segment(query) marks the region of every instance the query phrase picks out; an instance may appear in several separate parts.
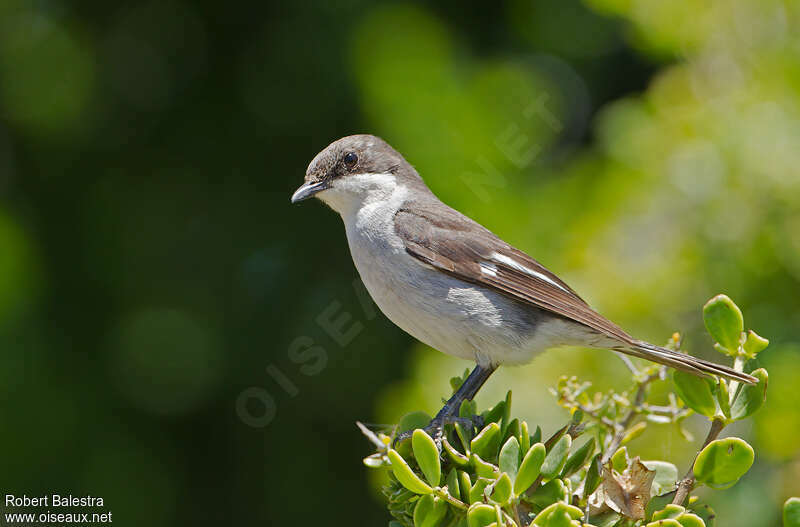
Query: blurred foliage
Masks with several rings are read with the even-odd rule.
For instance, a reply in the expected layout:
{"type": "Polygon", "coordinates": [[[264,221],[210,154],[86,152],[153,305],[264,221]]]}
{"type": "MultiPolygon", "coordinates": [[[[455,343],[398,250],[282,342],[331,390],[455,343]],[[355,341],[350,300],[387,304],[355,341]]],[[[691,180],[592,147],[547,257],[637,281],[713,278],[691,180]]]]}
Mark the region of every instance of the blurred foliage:
{"type": "MultiPolygon", "coordinates": [[[[699,485],[721,490],[732,487],[748,472],[754,461],[753,447],[739,437],[718,438],[726,426],[753,415],[767,397],[767,371],[748,371],[745,364],[768,346],[768,340],[761,339],[759,349],[753,347],[738,306],[726,295],[718,295],[705,304],[702,315],[718,351],[734,359],[734,370],[749,372],[760,380],[757,384],[745,385],[729,380],[697,377],[680,371],[673,374],[674,392],[669,392],[667,406],[651,399],[654,384],[667,380],[667,367],[652,364],[640,370],[628,362],[633,388],[629,391],[592,392],[590,383],[562,377],[553,393],[570,413],[570,420],[544,441],[541,426],[532,431],[526,421],[511,417],[511,393],[490,409],[478,414],[475,401],[463,401],[457,420],[440,430],[424,427],[428,418],[415,412],[404,417],[390,435],[375,433],[359,423],[359,427],[378,449],[363,462],[371,468],[391,467],[391,474],[383,489],[393,521],[388,524],[409,527],[523,527],[529,525],[544,527],[620,527],[672,525],[686,527],[703,527],[716,524],[716,513],[690,493],[699,485]],[[627,445],[649,425],[673,424],[680,428],[692,411],[707,417],[711,426],[688,472],[681,478],[675,464],[662,460],[641,461],[639,456],[630,457],[627,445]],[[414,430],[410,440],[399,433],[414,430]]],[[[676,332],[668,344],[669,349],[680,349],[680,337],[676,332]]],[[[454,392],[468,376],[469,371],[451,381],[454,392]]],[[[681,432],[691,442],[692,435],[681,432]]]]}
{"type": "MultiPolygon", "coordinates": [[[[393,423],[411,407],[435,408],[446,378],[466,364],[421,348],[381,316],[350,286],[355,275],[341,228],[324,207],[291,208],[287,200],[314,154],[337,137],[362,131],[381,135],[403,153],[442,198],[558,272],[597,307],[638,336],[654,338],[678,327],[694,347],[706,341],[694,307],[719,289],[731,292],[753,325],[771,337],[770,351],[752,365],[770,370],[770,400],[754,415],[753,426],[732,425],[759,453],[749,475],[728,491],[704,496],[734,526],[780,522],[780,501],[800,493],[800,443],[785,439],[800,434],[800,345],[796,293],[800,285],[800,9],[795,1],[510,0],[504,3],[387,1],[219,3],[185,0],[128,2],[3,0],[0,4],[0,388],[5,403],[1,486],[30,494],[59,490],[103,495],[119,522],[151,525],[296,522],[296,511],[326,510],[329,524],[383,521],[382,503],[351,499],[364,493],[363,474],[350,462],[364,452],[349,423],[367,416],[393,423]],[[274,419],[263,429],[249,428],[237,415],[236,396],[255,386],[273,403],[274,419]],[[355,339],[344,347],[314,320],[329,310],[363,326],[355,339]],[[307,336],[328,360],[310,376],[291,344],[307,336]],[[293,493],[313,470],[326,493],[293,493]]],[[[497,372],[478,401],[499,399],[513,385],[519,416],[553,429],[565,420],[564,412],[539,403],[560,374],[588,379],[602,392],[625,381],[625,367],[602,352],[569,349],[546,353],[530,366],[497,372]]],[[[686,459],[690,451],[677,430],[657,435],[649,429],[631,443],[647,459],[686,459]]],[[[688,417],[684,428],[697,433],[700,423],[688,417]]]]}

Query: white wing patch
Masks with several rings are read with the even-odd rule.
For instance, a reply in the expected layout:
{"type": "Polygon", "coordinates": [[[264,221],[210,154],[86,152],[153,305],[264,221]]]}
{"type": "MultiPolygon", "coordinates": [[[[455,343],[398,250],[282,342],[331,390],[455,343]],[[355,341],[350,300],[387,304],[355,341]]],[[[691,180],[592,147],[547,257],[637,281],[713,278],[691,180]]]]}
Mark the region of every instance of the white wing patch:
{"type": "Polygon", "coordinates": [[[495,265],[490,263],[484,262],[480,262],[481,273],[494,277],[498,276],[497,275],[497,269],[495,265]]]}
{"type": "MultiPolygon", "coordinates": [[[[544,274],[529,268],[519,263],[508,256],[495,252],[491,257],[498,262],[506,265],[519,271],[543,280],[551,284],[568,293],[570,293],[568,290],[544,274]]],[[[482,270],[484,264],[481,264],[482,270]]]]}

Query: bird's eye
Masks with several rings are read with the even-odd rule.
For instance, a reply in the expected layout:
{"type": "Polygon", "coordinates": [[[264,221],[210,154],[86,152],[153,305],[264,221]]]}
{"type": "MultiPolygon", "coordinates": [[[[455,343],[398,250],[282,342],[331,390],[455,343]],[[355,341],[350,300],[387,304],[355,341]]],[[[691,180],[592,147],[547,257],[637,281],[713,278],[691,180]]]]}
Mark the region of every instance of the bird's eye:
{"type": "Polygon", "coordinates": [[[354,153],[350,152],[344,155],[344,162],[348,167],[352,168],[356,164],[358,160],[358,156],[354,153]]]}

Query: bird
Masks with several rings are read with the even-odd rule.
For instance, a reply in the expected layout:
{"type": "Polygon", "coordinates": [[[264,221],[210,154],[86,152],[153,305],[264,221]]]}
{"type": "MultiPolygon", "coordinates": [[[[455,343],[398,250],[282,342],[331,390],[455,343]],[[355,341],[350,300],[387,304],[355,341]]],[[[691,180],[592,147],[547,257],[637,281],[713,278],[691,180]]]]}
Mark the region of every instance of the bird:
{"type": "Polygon", "coordinates": [[[375,135],[361,134],[339,138],[316,155],[308,166],[303,183],[290,197],[293,204],[314,196],[341,216],[353,262],[372,300],[393,323],[420,341],[441,352],[475,362],[474,369],[426,427],[439,437],[446,423],[456,421],[462,401],[472,399],[498,366],[526,364],[544,350],[568,345],[612,350],[702,376],[720,376],[750,385],[758,380],[745,373],[635,338],[590,307],[569,285],[533,258],[509,244],[477,222],[440,201],[409,162],[385,141],[375,135]]]}

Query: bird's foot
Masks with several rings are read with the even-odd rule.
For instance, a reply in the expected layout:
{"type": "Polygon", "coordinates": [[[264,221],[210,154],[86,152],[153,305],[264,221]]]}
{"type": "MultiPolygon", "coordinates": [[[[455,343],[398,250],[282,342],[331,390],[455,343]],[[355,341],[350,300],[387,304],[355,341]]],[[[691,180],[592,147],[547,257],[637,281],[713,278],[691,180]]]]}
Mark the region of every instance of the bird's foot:
{"type": "MultiPolygon", "coordinates": [[[[469,427],[470,429],[474,426],[480,429],[483,424],[483,418],[480,416],[474,416],[471,418],[464,418],[453,415],[437,415],[426,426],[422,428],[427,434],[433,438],[439,450],[441,451],[441,443],[445,426],[451,424],[459,424],[463,427],[469,427]]],[[[399,443],[412,437],[414,430],[409,430],[396,435],[392,443],[393,448],[399,443]]]]}

